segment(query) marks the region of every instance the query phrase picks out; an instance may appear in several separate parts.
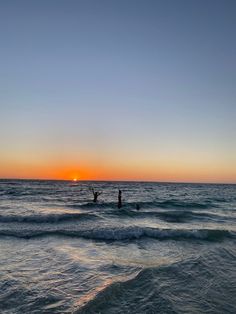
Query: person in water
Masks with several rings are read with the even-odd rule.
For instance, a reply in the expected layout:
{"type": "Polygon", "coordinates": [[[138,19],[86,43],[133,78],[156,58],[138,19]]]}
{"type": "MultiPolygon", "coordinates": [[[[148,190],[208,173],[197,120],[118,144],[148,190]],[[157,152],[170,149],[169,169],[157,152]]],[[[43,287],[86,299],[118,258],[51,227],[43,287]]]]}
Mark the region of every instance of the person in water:
{"type": "Polygon", "coordinates": [[[123,191],[119,190],[118,195],[118,208],[121,208],[122,206],[122,192],[123,191]]]}
{"type": "Polygon", "coordinates": [[[93,200],[94,203],[96,203],[98,198],[98,196],[102,194],[102,192],[96,192],[98,191],[95,192],[93,188],[92,190],[94,199],[93,200]]]}

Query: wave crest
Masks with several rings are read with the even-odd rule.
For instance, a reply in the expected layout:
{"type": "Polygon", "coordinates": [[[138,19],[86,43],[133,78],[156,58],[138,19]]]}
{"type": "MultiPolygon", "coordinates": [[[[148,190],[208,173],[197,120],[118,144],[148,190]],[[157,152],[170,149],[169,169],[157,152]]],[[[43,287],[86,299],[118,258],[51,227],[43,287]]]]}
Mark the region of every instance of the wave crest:
{"type": "Polygon", "coordinates": [[[177,313],[235,313],[235,296],[236,289],[235,282],[236,277],[235,272],[235,250],[229,249],[220,249],[216,248],[201,256],[189,258],[189,259],[165,265],[143,269],[128,280],[114,282],[97,293],[93,299],[88,301],[85,305],[78,309],[76,313],[111,313],[115,312],[124,313],[177,313]],[[228,266],[225,270],[225,264],[228,266]]]}
{"type": "Polygon", "coordinates": [[[37,228],[23,229],[12,229],[14,228],[4,229],[0,230],[0,235],[7,236],[12,236],[20,238],[30,238],[42,236],[47,236],[51,235],[77,237],[98,240],[113,241],[117,241],[139,239],[144,237],[157,239],[160,240],[167,240],[169,239],[176,240],[195,239],[211,241],[217,241],[221,240],[225,238],[235,238],[235,232],[227,230],[207,229],[163,229],[147,227],[131,226],[133,227],[109,228],[102,228],[86,230],[70,229],[49,228],[45,228],[41,229],[37,228]]]}

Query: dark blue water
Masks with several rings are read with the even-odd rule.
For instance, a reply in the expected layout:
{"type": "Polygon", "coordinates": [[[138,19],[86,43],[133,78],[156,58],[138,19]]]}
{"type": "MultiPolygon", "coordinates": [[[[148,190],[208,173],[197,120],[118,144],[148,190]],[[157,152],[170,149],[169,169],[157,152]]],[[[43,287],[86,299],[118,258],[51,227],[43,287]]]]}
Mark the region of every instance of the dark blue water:
{"type": "Polygon", "coordinates": [[[84,182],[0,180],[0,313],[236,313],[236,186],[232,185],[111,182],[84,182]],[[122,209],[117,208],[118,189],[122,189],[123,205],[122,209]],[[98,203],[94,204],[91,188],[102,192],[98,199],[98,203]]]}

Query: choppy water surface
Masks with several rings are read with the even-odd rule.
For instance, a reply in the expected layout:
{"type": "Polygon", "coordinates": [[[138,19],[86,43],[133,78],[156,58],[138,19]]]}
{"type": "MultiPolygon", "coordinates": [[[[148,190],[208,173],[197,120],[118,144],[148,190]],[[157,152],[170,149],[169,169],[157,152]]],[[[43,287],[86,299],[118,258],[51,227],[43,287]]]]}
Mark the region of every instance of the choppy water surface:
{"type": "Polygon", "coordinates": [[[79,182],[0,180],[0,313],[236,313],[236,185],[177,184],[112,182],[79,182]],[[123,192],[124,205],[121,209],[117,208],[118,188],[123,192]],[[97,204],[93,204],[91,188],[102,192],[97,204]],[[136,209],[138,203],[141,209],[136,209]]]}

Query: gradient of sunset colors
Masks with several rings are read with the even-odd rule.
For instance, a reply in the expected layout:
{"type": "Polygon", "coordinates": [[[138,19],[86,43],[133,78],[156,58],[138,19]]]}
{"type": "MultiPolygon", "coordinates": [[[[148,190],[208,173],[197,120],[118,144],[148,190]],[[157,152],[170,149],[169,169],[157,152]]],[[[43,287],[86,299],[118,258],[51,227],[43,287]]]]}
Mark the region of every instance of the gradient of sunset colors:
{"type": "Polygon", "coordinates": [[[1,73],[0,80],[0,178],[14,178],[100,180],[132,180],[236,183],[236,25],[236,2],[232,0],[141,0],[97,0],[51,0],[29,1],[6,0],[0,2],[1,73]]]}

